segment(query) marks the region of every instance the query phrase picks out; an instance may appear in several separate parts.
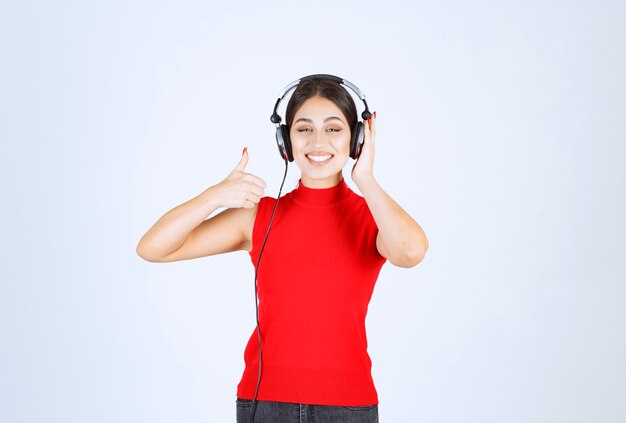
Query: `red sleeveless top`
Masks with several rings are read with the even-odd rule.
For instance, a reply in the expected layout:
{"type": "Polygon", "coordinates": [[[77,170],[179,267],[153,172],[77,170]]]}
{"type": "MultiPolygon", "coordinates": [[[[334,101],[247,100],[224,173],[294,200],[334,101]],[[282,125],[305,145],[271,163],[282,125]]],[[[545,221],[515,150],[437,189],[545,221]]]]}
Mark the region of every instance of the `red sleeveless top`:
{"type": "MultiPolygon", "coordinates": [[[[343,180],[332,188],[312,189],[299,184],[296,189],[281,197],[258,270],[259,317],[263,346],[262,376],[257,399],[262,400],[312,404],[353,406],[379,404],[371,373],[371,361],[367,351],[365,320],[369,302],[380,270],[385,261],[376,248],[377,226],[363,197],[354,193],[343,180]]],[[[245,369],[237,390],[237,397],[253,400],[258,376],[259,346],[255,328],[244,351],[245,369]]],[[[264,197],[260,200],[253,228],[253,247],[250,253],[252,264],[256,265],[261,247],[276,200],[270,197],[264,197]]]]}

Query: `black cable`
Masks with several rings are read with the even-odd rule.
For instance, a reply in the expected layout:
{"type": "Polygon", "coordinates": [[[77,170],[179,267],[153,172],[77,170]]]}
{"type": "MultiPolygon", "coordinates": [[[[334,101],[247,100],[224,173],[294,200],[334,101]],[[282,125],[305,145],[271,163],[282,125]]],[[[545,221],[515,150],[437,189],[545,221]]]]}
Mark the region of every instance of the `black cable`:
{"type": "Polygon", "coordinates": [[[255,293],[256,325],[259,347],[259,355],[258,378],[252,405],[252,409],[250,417],[250,423],[253,423],[255,415],[257,402],[257,396],[260,384],[262,373],[262,347],[260,327],[259,323],[258,300],[257,279],[258,271],[262,255],[271,227],[277,207],[283,187],[286,178],[288,167],[288,161],[285,159],[285,170],[283,178],[272,214],[268,226],[260,251],[255,270],[255,293]]]}

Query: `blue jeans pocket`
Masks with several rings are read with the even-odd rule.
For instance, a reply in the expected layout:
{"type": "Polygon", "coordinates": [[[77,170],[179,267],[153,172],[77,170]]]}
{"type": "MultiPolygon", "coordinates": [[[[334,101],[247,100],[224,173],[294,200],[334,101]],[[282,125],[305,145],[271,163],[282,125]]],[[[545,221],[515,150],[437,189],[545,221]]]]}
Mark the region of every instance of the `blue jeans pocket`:
{"type": "Polygon", "coordinates": [[[253,402],[252,400],[237,398],[236,400],[236,404],[238,407],[242,407],[246,408],[251,407],[253,402]]]}
{"type": "Polygon", "coordinates": [[[332,423],[336,422],[349,423],[378,423],[378,405],[374,404],[373,405],[357,406],[312,406],[313,421],[320,423],[332,423]]]}
{"type": "Polygon", "coordinates": [[[379,407],[376,405],[369,405],[365,406],[343,406],[343,408],[351,411],[355,411],[359,412],[359,411],[363,412],[370,411],[377,409],[379,407]]]}

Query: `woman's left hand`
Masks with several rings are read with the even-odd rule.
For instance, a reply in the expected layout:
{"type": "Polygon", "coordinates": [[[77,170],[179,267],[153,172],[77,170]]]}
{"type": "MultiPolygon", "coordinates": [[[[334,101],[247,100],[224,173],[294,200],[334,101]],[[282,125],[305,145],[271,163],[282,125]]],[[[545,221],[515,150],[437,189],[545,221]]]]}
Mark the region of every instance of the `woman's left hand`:
{"type": "Polygon", "coordinates": [[[352,169],[351,176],[354,182],[358,184],[360,180],[364,180],[366,178],[373,177],[373,168],[375,144],[376,126],[376,112],[374,112],[371,117],[363,122],[364,128],[364,141],[360,155],[352,169]]]}
{"type": "Polygon", "coordinates": [[[364,122],[364,142],[361,153],[352,170],[351,176],[364,198],[379,230],[376,236],[376,247],[380,255],[387,259],[391,263],[400,267],[413,267],[422,260],[428,248],[428,239],[419,224],[397,203],[383,190],[375,179],[373,173],[373,168],[376,127],[376,113],[374,113],[369,120],[364,122]]]}

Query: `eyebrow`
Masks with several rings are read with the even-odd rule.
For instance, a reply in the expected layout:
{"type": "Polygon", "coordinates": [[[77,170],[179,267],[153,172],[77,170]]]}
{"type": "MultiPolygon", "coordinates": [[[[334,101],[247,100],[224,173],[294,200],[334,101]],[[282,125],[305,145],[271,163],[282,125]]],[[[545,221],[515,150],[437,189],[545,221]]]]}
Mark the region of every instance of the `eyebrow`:
{"type": "MultiPolygon", "coordinates": [[[[324,119],[324,123],[328,122],[327,121],[335,119],[338,120],[343,123],[343,120],[340,118],[336,116],[332,116],[324,119]]],[[[294,122],[294,124],[298,122],[302,121],[310,123],[314,123],[313,122],[311,119],[307,118],[300,118],[294,122]]]]}

